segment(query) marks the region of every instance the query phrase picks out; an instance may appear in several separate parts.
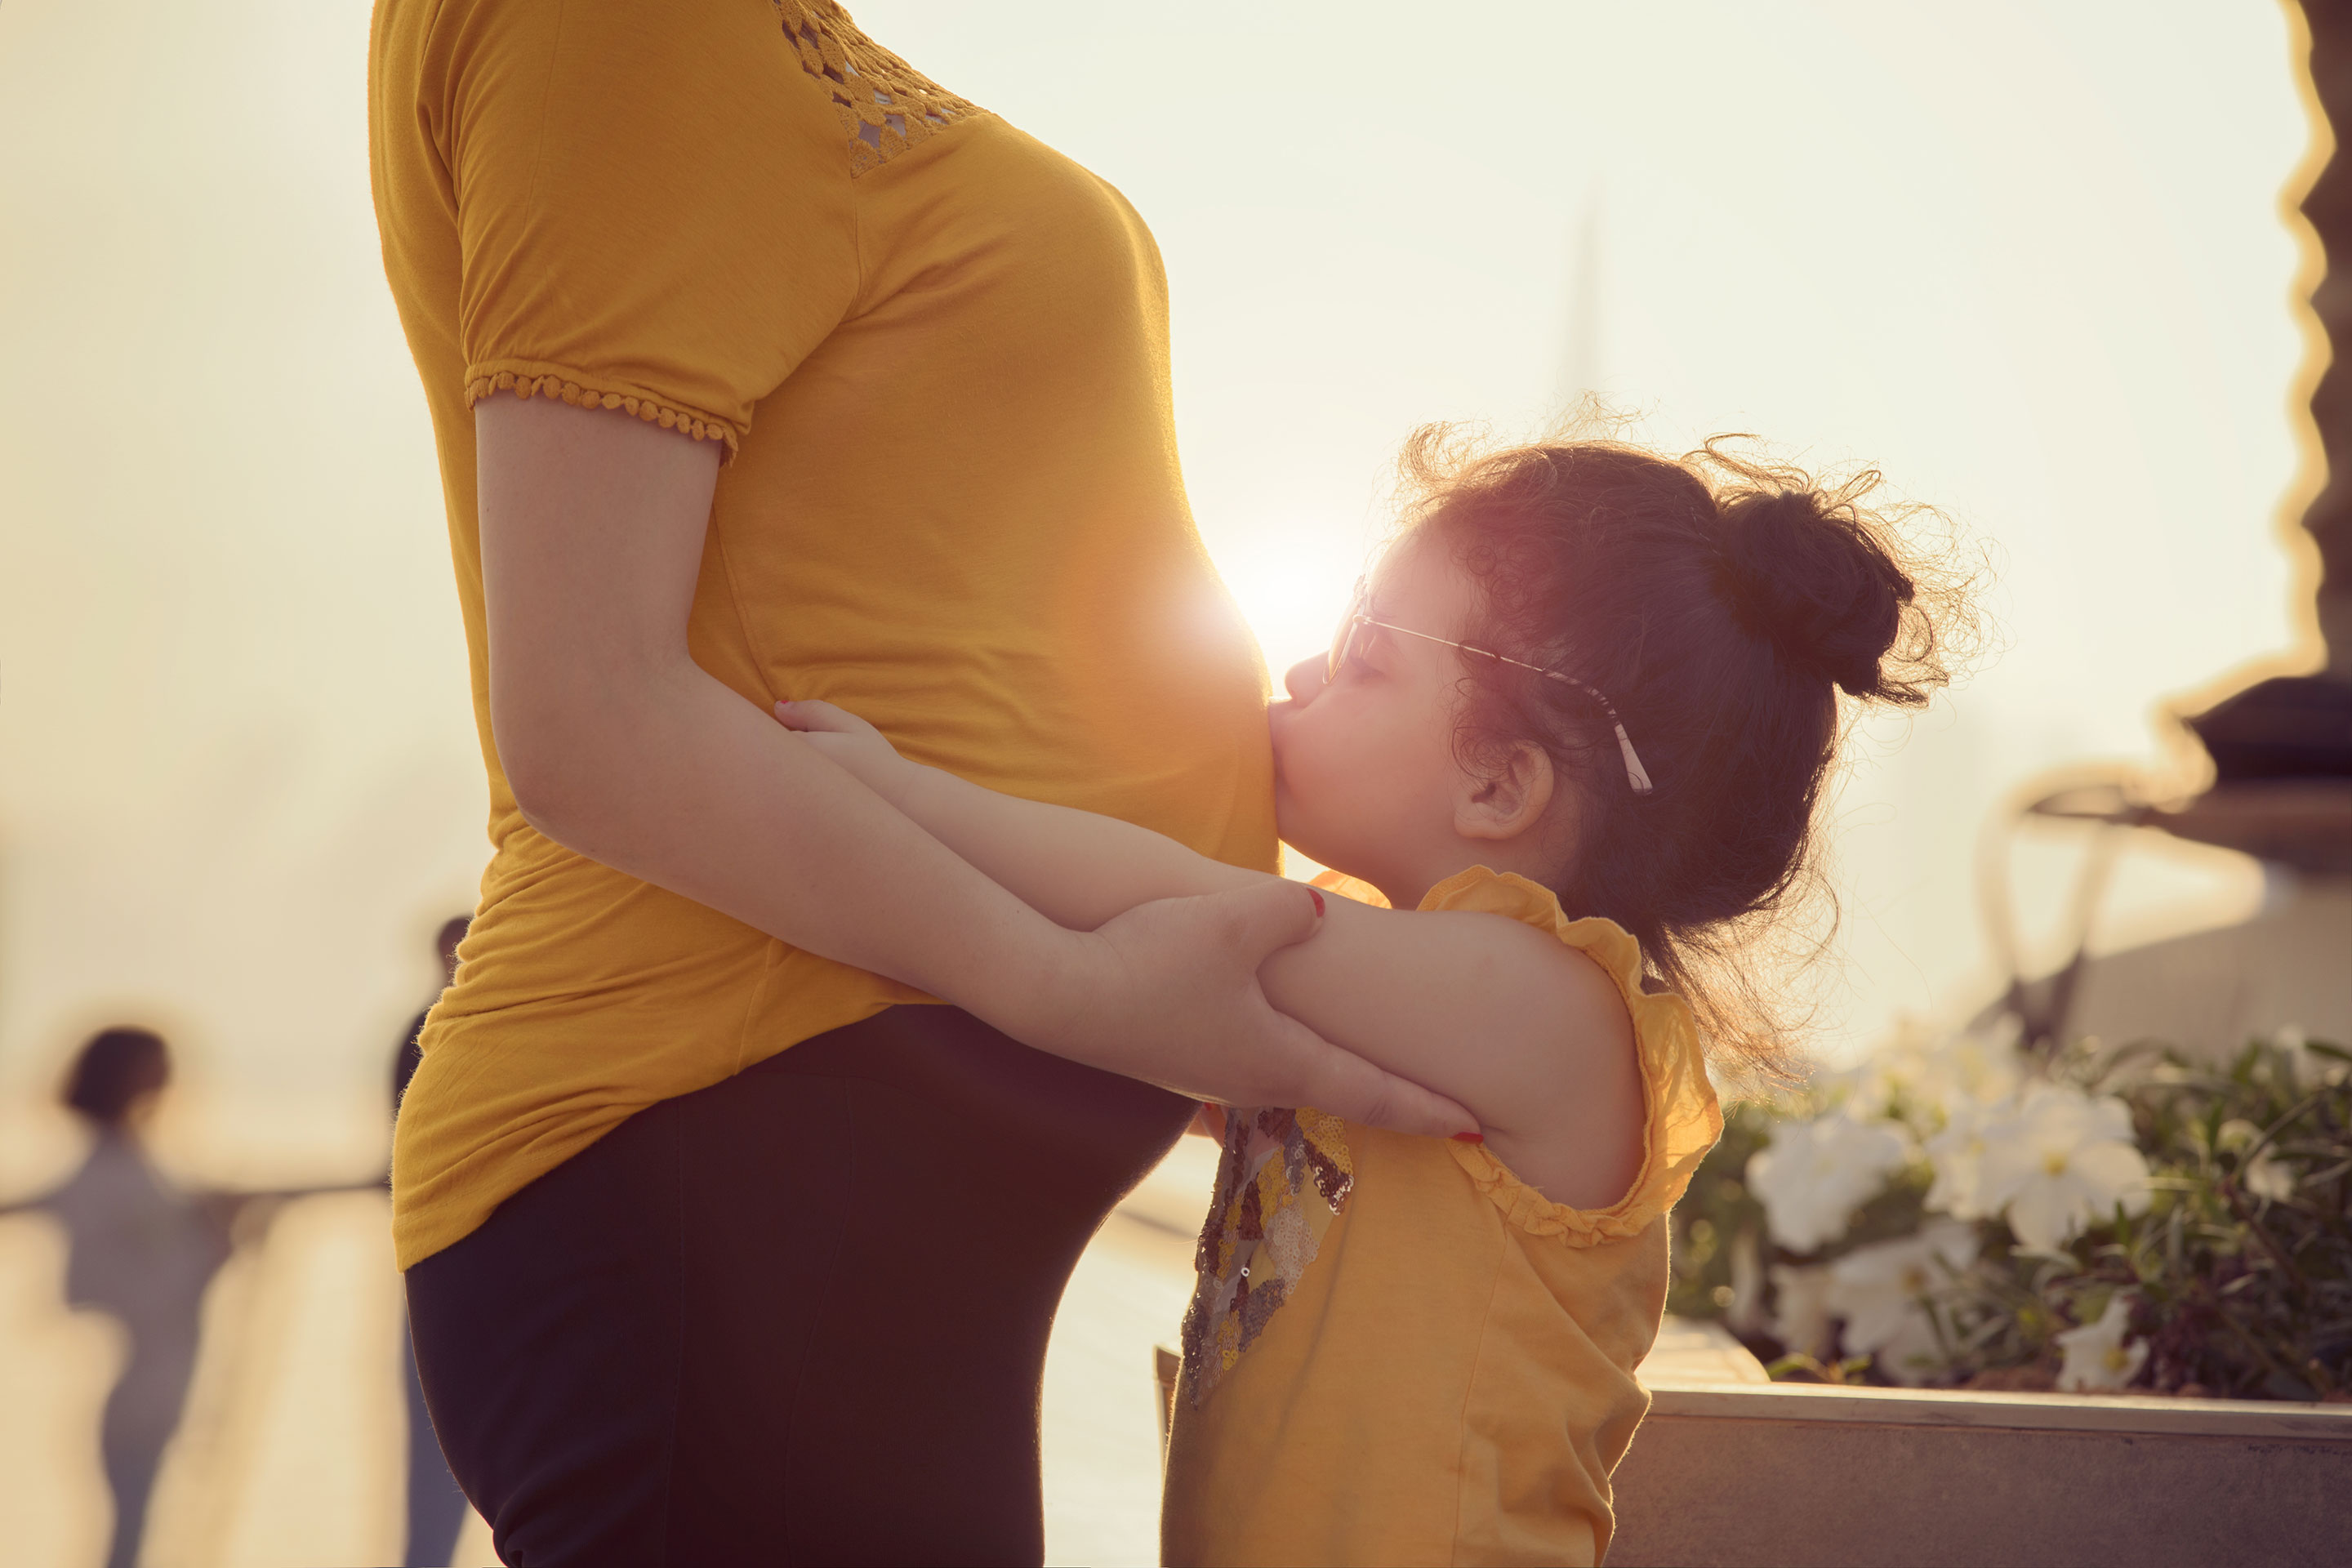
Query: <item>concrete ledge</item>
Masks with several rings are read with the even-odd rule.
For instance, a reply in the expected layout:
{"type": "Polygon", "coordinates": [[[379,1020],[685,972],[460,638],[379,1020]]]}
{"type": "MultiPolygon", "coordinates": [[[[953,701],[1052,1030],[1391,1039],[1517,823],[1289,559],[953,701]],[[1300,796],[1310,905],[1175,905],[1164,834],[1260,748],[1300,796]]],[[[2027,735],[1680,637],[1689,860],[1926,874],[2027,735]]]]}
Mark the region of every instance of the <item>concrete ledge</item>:
{"type": "Polygon", "coordinates": [[[1798,1384],[1732,1385],[1712,1380],[1644,1380],[1654,1399],[1650,1417],[1837,1422],[2036,1431],[2127,1432],[2150,1435],[2279,1437],[2294,1440],[2352,1443],[2352,1404],[2308,1405],[2263,1401],[2231,1401],[2147,1396],[1978,1393],[1798,1384]]]}
{"type": "Polygon", "coordinates": [[[1621,1568],[1673,1564],[1699,1568],[1799,1563],[1831,1568],[1923,1568],[1996,1563],[2007,1568],[2155,1568],[2336,1563],[2352,1556],[2352,1406],[2093,1396],[1939,1393],[1779,1384],[1764,1386],[1660,1380],[1652,1384],[1655,1403],[1615,1478],[1620,1530],[1608,1561],[1621,1568]]]}

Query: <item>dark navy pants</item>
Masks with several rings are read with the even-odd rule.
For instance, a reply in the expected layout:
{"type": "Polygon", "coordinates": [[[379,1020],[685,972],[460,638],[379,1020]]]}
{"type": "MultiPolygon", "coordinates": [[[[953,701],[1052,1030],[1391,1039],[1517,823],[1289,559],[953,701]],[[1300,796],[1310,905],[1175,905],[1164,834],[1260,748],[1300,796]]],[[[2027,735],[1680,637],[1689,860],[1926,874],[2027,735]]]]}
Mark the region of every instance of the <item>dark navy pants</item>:
{"type": "Polygon", "coordinates": [[[1037,1422],[1043,1362],[1053,1315],[1070,1270],[1099,1222],[1178,1137],[1193,1110],[1188,1100],[1030,1050],[957,1009],[904,1005],[802,1043],[712,1088],[652,1106],[504,1203],[479,1229],[406,1273],[413,1335],[435,1428],[465,1493],[492,1524],[502,1560],[529,1568],[579,1564],[1038,1563],[1043,1552],[1037,1422]]]}

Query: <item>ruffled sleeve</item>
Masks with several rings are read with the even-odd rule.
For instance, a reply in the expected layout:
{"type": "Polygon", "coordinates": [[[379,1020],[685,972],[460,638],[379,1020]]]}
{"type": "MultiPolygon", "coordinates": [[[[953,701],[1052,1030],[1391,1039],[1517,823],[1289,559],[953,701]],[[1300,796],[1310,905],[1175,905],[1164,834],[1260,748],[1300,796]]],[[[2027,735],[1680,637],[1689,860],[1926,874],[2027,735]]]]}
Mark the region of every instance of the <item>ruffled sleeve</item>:
{"type": "MultiPolygon", "coordinates": [[[[434,179],[391,180],[383,193],[389,268],[434,264],[404,254],[415,207],[453,210],[458,232],[459,341],[467,405],[505,392],[614,410],[734,449],[750,426],[754,405],[779,385],[848,312],[859,276],[849,151],[830,95],[808,74],[771,5],[679,0],[519,0],[436,7],[416,114],[433,133],[434,179]]],[[[378,135],[413,134],[392,116],[378,135]]]]}
{"type": "Polygon", "coordinates": [[[1688,1005],[1677,995],[1643,990],[1642,956],[1636,940],[1611,921],[1602,918],[1568,919],[1552,892],[1521,877],[1475,866],[1433,887],[1418,907],[1424,911],[1476,911],[1501,914],[1549,931],[1600,965],[1617,984],[1633,1024],[1646,1103],[1644,1156],[1626,1196],[1607,1209],[1580,1210],[1547,1200],[1482,1146],[1453,1142],[1446,1145],[1475,1183],[1516,1226],[1533,1234],[1559,1237],[1578,1247],[1639,1235],[1678,1201],[1700,1162],[1722,1134],[1720,1104],[1705,1070],[1702,1039],[1688,1005]]]}

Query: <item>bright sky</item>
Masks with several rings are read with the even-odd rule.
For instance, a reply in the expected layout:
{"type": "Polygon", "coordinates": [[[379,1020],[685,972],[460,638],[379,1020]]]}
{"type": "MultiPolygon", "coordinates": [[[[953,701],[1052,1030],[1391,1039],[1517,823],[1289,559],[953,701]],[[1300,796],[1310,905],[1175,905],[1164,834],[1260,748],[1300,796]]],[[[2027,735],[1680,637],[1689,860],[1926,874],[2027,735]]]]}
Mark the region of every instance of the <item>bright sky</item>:
{"type": "MultiPolygon", "coordinates": [[[[1972,1002],[1981,992],[1967,850],[1993,800],[2039,767],[2082,757],[2153,755],[2157,703],[2294,642],[2294,574],[2275,526],[2298,462],[2288,406],[2304,347],[2290,300],[2297,258],[2278,199],[2307,142],[2283,14],[2262,6],[2176,8],[2159,27],[2111,5],[1690,5],[1290,0],[1218,9],[1058,0],[866,0],[860,20],[918,67],[1104,174],[1156,227],[1173,286],[1180,437],[1200,527],[1277,668],[1321,643],[1373,535],[1387,459],[1416,423],[1470,418],[1529,432],[1586,377],[1670,447],[1721,429],[1759,431],[1803,461],[1877,463],[1906,493],[1948,510],[1997,551],[2004,655],[1887,760],[1865,763],[1841,805],[1849,936],[1826,1040],[1866,1038],[1895,1011],[1972,1002]]],[[[424,947],[439,914],[471,902],[482,811],[429,432],[378,266],[364,162],[362,0],[14,0],[0,10],[0,1082],[46,1079],[76,1029],[119,1007],[178,1023],[198,1083],[374,1092],[392,1036],[431,979],[424,947]]],[[[2117,895],[2145,924],[2219,910],[2248,883],[2225,859],[2147,854],[2117,895]]]]}

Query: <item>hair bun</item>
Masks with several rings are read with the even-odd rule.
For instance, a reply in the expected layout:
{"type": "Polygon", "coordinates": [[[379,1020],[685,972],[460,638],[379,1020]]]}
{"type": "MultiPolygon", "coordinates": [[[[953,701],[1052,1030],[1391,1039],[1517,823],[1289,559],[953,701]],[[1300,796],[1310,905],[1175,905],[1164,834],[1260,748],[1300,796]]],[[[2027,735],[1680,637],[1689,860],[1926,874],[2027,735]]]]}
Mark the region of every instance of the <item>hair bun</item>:
{"type": "Polygon", "coordinates": [[[1925,700],[1915,682],[1889,679],[1883,664],[1903,633],[1916,590],[1887,548],[1841,496],[1824,498],[1817,491],[1759,489],[1727,498],[1723,504],[1724,589],[1737,617],[1748,631],[1769,643],[1787,666],[1833,683],[1851,696],[1914,704],[1925,700]]]}

